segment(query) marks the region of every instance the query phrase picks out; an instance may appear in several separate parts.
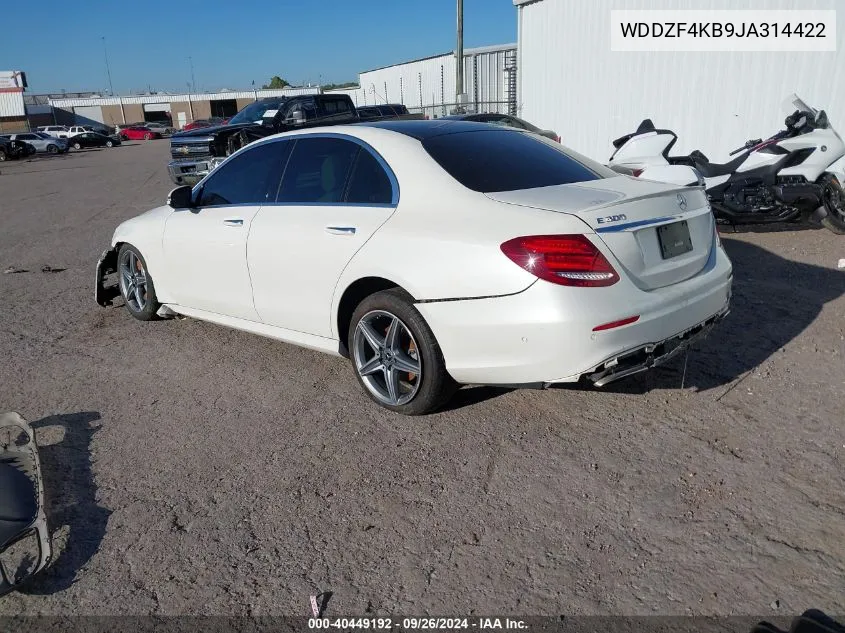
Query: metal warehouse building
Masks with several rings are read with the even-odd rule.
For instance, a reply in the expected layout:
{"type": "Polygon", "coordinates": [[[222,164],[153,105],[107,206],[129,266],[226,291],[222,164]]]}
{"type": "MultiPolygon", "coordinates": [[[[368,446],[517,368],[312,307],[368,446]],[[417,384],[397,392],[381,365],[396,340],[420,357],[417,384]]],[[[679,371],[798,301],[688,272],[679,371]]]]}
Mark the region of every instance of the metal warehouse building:
{"type": "Polygon", "coordinates": [[[0,71],[0,131],[16,131],[20,129],[26,129],[26,110],[24,102],[24,91],[27,85],[25,73],[18,71],[0,71]]]}
{"type": "Polygon", "coordinates": [[[288,96],[319,93],[319,87],[307,88],[289,88],[278,90],[235,91],[203,94],[160,94],[120,97],[63,98],[49,100],[59,124],[75,123],[82,124],[102,123],[111,126],[119,124],[170,119],[175,127],[181,128],[189,122],[214,116],[228,118],[250,103],[260,98],[275,96],[288,96]]]}
{"type": "MultiPolygon", "coordinates": [[[[359,88],[334,91],[350,95],[357,106],[390,103],[402,103],[413,112],[423,112],[431,117],[446,115],[456,104],[455,80],[456,68],[456,55],[451,52],[362,72],[359,77],[359,88]]],[[[469,106],[479,111],[507,112],[516,108],[516,44],[464,49],[464,84],[469,106]]]]}
{"type": "Polygon", "coordinates": [[[612,52],[610,40],[610,10],[725,9],[782,10],[838,9],[837,32],[845,34],[845,11],[841,0],[672,0],[593,0],[584,3],[567,0],[513,0],[518,12],[518,115],[541,127],[555,129],[565,145],[603,162],[612,154],[611,140],[633,131],[644,118],[651,118],[656,126],[674,130],[679,137],[674,153],[700,149],[713,160],[725,160],[727,153],[751,138],[766,138],[783,127],[782,101],[792,92],[829,114],[832,124],[845,131],[845,51],[840,38],[837,52],[612,52]]]}

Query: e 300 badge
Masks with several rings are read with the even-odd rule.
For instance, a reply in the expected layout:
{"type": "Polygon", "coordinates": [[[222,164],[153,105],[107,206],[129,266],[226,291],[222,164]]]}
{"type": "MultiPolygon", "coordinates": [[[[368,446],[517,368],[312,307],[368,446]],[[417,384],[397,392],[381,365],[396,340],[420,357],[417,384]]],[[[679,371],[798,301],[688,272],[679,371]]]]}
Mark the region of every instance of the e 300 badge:
{"type": "Polygon", "coordinates": [[[621,221],[627,219],[627,215],[621,214],[619,215],[614,215],[597,218],[597,224],[603,224],[621,221]]]}

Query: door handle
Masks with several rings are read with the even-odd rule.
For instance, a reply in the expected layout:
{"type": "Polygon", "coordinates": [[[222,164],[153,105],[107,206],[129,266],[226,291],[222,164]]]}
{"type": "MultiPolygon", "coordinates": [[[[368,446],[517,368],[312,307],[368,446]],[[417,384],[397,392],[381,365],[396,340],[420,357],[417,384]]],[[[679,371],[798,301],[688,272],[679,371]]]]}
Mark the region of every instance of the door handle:
{"type": "Polygon", "coordinates": [[[353,227],[326,226],[325,229],[329,234],[338,235],[353,235],[356,233],[356,229],[357,228],[353,227]]]}
{"type": "Polygon", "coordinates": [[[223,220],[223,224],[227,226],[242,226],[243,224],[243,220],[241,219],[225,219],[227,220],[223,220]]]}

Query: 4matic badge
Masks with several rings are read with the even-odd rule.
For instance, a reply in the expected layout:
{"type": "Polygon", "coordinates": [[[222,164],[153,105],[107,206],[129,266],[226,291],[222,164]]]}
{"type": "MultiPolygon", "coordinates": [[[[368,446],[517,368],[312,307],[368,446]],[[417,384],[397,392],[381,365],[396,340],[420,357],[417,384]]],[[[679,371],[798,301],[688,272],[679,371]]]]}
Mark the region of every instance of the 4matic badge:
{"type": "Polygon", "coordinates": [[[614,215],[597,218],[597,224],[603,224],[621,221],[627,219],[627,216],[624,214],[620,214],[618,215],[614,215]]]}

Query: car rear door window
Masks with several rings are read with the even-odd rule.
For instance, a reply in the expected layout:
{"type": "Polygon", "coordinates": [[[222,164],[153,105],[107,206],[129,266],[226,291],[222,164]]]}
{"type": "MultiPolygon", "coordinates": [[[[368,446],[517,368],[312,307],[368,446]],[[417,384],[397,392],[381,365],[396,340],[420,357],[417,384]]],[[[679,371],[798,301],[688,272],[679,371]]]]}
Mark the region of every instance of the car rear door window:
{"type": "Polygon", "coordinates": [[[345,200],[347,203],[360,204],[390,204],[394,202],[394,193],[390,178],[382,166],[369,150],[362,148],[358,154],[350,176],[349,183],[345,200]]]}
{"type": "Polygon", "coordinates": [[[524,132],[502,129],[443,134],[425,139],[422,144],[431,157],[455,179],[467,188],[480,192],[509,191],[589,181],[617,175],[610,170],[583,157],[575,158],[562,149],[524,132]]]}
{"type": "Polygon", "coordinates": [[[292,203],[318,203],[329,204],[342,202],[349,174],[354,161],[361,148],[358,144],[344,139],[325,137],[298,138],[286,167],[277,198],[277,202],[292,203]]]}
{"type": "Polygon", "coordinates": [[[196,206],[202,207],[228,205],[260,204],[273,199],[279,184],[279,177],[294,144],[290,141],[271,141],[248,149],[237,155],[222,165],[209,176],[196,193],[197,197],[196,206]]]}

